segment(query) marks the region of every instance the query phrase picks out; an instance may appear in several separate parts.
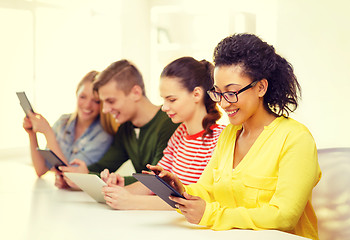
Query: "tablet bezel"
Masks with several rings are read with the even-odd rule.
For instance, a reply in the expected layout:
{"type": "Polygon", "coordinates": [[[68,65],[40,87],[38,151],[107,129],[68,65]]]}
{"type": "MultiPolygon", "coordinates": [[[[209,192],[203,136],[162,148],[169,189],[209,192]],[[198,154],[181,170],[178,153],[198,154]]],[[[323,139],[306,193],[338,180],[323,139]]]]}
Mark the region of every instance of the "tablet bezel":
{"type": "Polygon", "coordinates": [[[133,173],[132,176],[134,177],[148,188],[154,193],[162,199],[168,204],[172,207],[175,208],[175,202],[169,199],[169,196],[173,196],[177,197],[184,198],[181,194],[166,182],[158,176],[156,175],[151,174],[133,173]]]}

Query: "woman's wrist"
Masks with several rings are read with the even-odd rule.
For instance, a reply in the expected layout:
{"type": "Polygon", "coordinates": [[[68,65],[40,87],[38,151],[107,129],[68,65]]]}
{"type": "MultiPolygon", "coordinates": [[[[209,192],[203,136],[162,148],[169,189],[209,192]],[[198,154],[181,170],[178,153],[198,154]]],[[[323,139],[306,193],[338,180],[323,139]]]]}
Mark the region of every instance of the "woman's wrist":
{"type": "Polygon", "coordinates": [[[31,131],[29,132],[27,132],[29,137],[30,142],[34,142],[37,143],[37,137],[35,132],[31,131]]]}

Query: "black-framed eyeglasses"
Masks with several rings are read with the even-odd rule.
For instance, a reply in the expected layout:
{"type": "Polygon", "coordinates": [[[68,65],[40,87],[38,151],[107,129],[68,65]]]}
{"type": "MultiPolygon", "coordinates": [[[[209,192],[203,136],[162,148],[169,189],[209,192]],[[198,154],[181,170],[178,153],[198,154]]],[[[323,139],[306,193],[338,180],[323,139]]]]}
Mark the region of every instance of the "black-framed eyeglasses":
{"type": "Polygon", "coordinates": [[[238,91],[234,92],[235,91],[219,92],[215,91],[215,88],[211,88],[213,89],[207,91],[207,93],[213,101],[218,103],[221,102],[223,96],[225,100],[230,103],[236,103],[238,100],[238,94],[239,94],[255,86],[259,80],[256,80],[251,83],[238,91]]]}

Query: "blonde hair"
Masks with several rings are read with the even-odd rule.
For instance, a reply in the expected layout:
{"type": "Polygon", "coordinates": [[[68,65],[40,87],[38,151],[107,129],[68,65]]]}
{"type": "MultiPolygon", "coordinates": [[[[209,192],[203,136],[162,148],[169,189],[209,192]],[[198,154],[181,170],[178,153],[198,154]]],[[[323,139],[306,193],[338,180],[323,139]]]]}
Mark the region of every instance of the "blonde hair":
{"type": "MultiPolygon", "coordinates": [[[[94,70],[88,72],[80,81],[77,86],[76,90],[76,94],[77,96],[78,92],[83,85],[88,82],[93,82],[98,74],[98,72],[94,70]]],[[[76,109],[71,115],[68,120],[67,123],[68,126],[72,121],[76,119],[78,114],[78,109],[76,109]]]]}
{"type": "Polygon", "coordinates": [[[109,113],[102,113],[103,105],[103,103],[101,103],[101,107],[100,122],[104,130],[108,133],[112,135],[114,135],[117,131],[119,127],[120,124],[116,122],[116,121],[113,116],[109,113]]]}

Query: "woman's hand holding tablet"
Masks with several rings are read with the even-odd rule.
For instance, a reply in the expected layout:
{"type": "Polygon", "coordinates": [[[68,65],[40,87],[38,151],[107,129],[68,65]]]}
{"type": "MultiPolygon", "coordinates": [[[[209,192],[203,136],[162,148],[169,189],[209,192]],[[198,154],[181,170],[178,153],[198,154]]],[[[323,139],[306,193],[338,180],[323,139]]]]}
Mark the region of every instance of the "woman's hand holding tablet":
{"type": "Polygon", "coordinates": [[[171,196],[180,197],[180,198],[184,198],[181,193],[180,193],[161,178],[157,175],[153,174],[146,174],[134,173],[133,176],[147,187],[153,192],[167,203],[172,207],[175,208],[176,203],[168,198],[171,196]]]}

